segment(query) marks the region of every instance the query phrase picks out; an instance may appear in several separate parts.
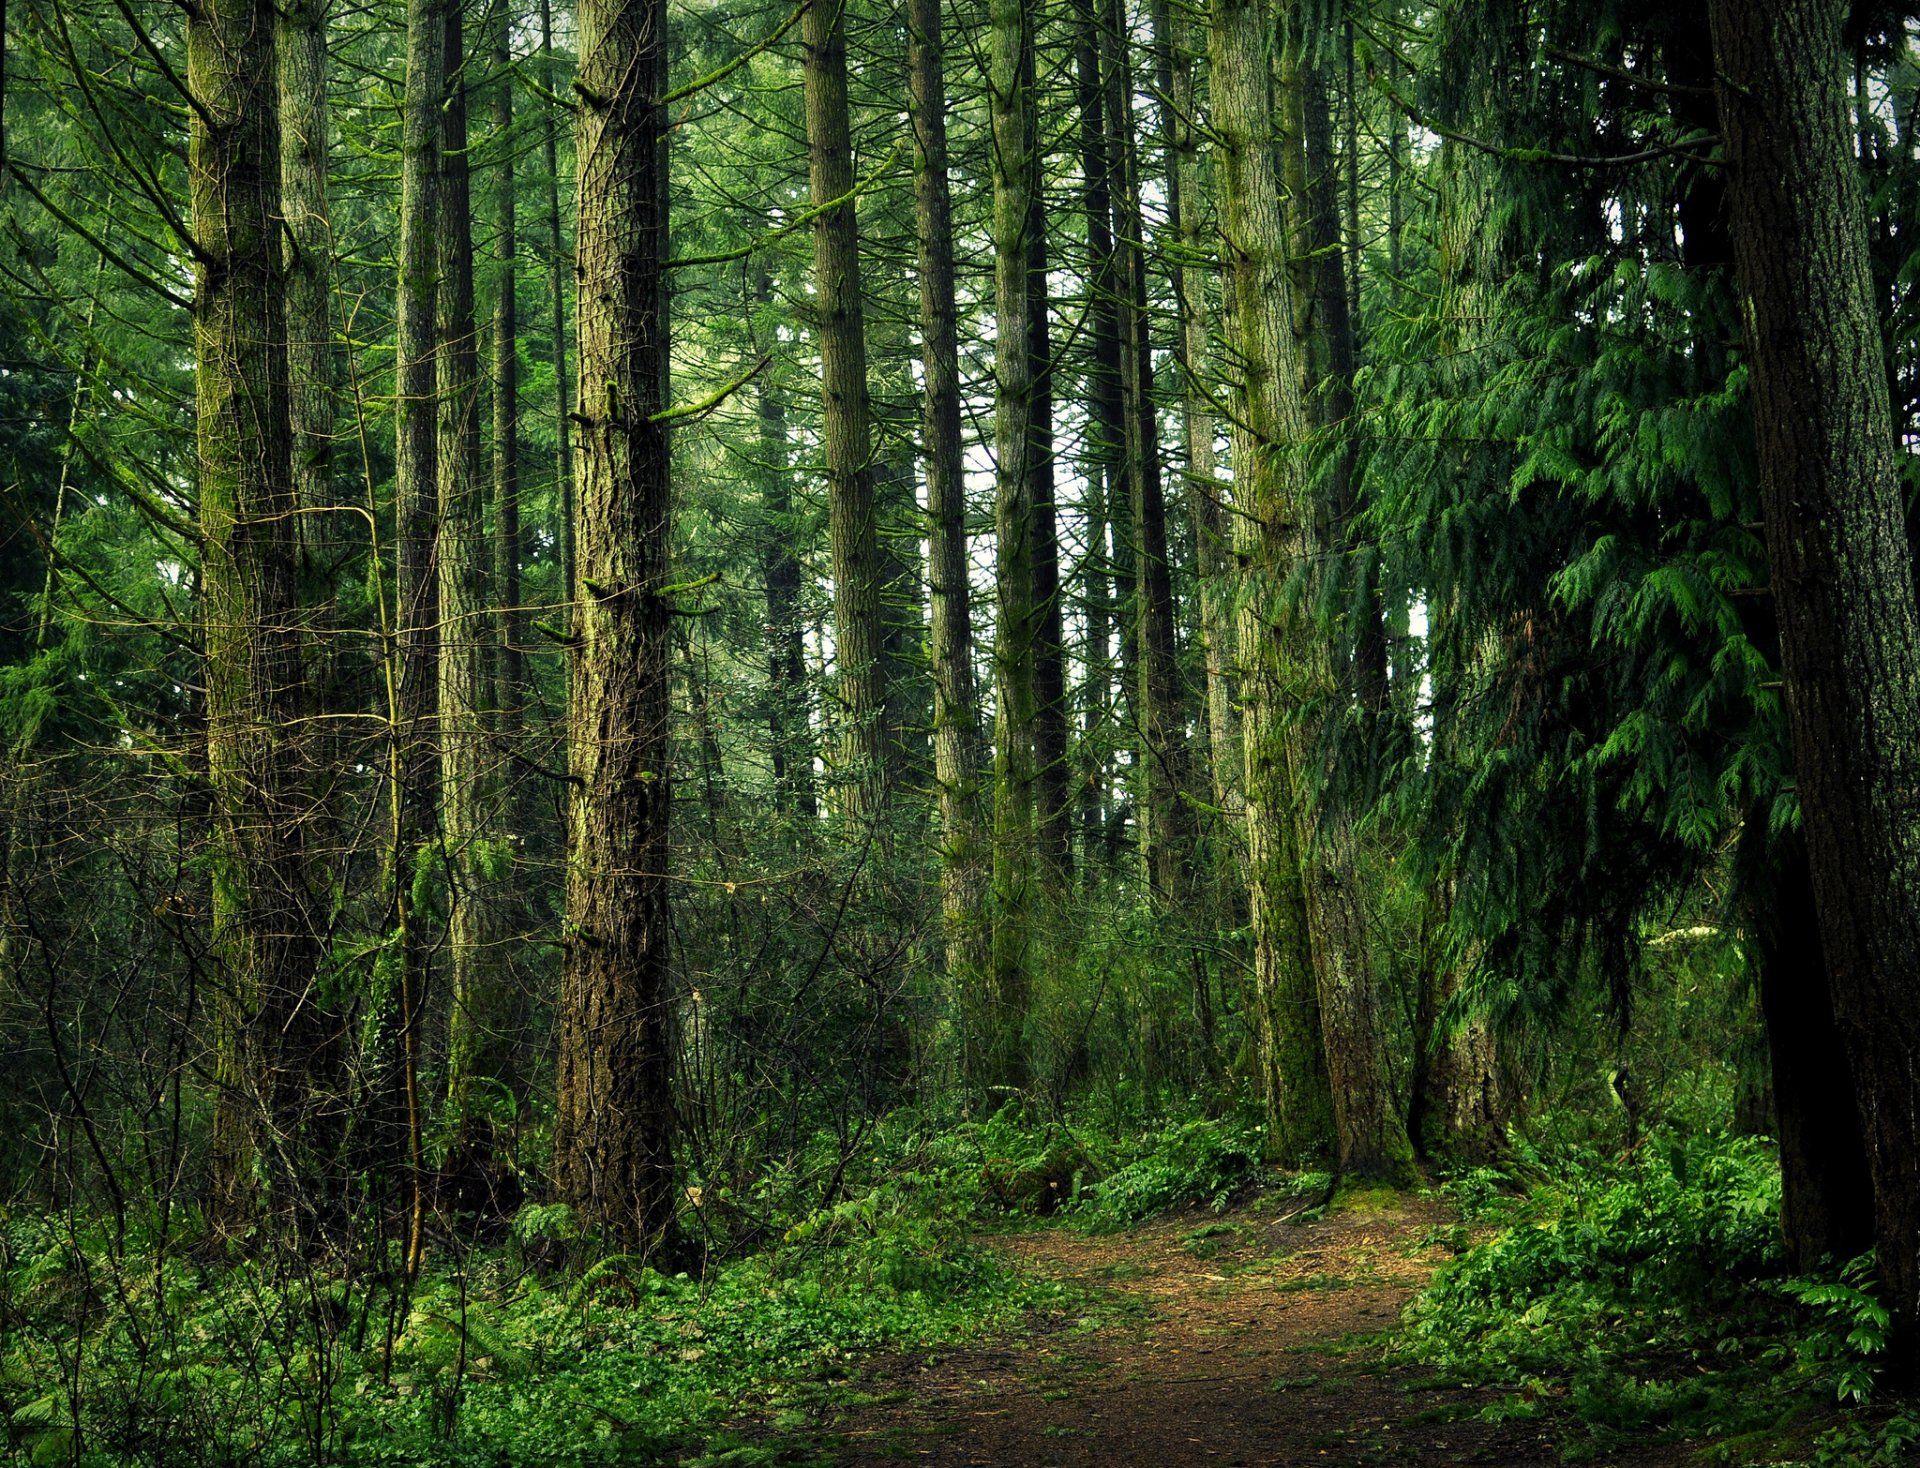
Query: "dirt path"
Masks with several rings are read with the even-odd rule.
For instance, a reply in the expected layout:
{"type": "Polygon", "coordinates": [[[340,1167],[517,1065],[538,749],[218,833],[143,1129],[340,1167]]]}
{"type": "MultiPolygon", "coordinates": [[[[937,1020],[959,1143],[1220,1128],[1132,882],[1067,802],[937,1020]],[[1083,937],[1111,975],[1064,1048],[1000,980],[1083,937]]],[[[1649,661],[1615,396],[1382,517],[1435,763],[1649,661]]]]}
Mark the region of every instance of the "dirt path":
{"type": "MultiPolygon", "coordinates": [[[[878,1402],[842,1420],[836,1461],[850,1466],[917,1463],[956,1468],[1181,1468],[1185,1465],[1559,1464],[1562,1444],[1549,1420],[1486,1422],[1478,1414],[1500,1394],[1421,1388],[1410,1374],[1378,1369],[1378,1351],[1350,1344],[1352,1336],[1384,1330],[1443,1256],[1421,1239],[1444,1215],[1430,1205],[1409,1202],[1295,1222],[1282,1212],[1299,1204],[1279,1199],[1225,1217],[1185,1216],[1104,1238],[1051,1229],[997,1240],[1023,1267],[1095,1287],[1086,1317],[1040,1323],[1028,1337],[985,1348],[877,1363],[863,1386],[878,1402]]],[[[1647,1445],[1605,1461],[1637,1465],[1680,1464],[1689,1456],[1682,1447],[1647,1445]]]]}

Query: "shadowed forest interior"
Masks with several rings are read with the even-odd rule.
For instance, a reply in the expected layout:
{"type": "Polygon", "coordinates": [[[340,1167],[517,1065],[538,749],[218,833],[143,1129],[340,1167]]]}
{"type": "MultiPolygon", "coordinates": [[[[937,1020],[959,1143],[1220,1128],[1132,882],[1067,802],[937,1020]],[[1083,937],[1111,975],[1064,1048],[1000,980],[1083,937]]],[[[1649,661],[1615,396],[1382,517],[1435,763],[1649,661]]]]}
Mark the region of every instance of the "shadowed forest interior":
{"type": "Polygon", "coordinates": [[[1920,5],[1878,0],[10,0],[0,83],[0,1464],[153,1465],[1535,1463],[1896,1465],[1920,1446],[1920,5]]]}

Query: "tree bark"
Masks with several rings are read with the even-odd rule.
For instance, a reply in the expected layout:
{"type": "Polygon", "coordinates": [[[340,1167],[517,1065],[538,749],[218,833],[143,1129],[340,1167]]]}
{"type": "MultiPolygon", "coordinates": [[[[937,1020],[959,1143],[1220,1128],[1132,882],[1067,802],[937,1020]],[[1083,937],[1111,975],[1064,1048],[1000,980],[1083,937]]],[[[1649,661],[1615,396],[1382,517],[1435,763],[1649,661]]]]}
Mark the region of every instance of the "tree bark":
{"type": "Polygon", "coordinates": [[[961,999],[962,1012],[976,1006],[990,975],[990,845],[982,817],[979,730],[974,672],[966,525],[961,406],[943,63],[942,8],[938,0],[908,0],[906,15],[914,168],[924,394],[924,447],[927,479],[934,757],[942,836],[940,852],[944,952],[948,982],[961,999]]]}
{"type": "MultiPolygon", "coordinates": [[[[809,715],[801,604],[803,569],[796,551],[784,379],[777,360],[760,373],[756,384],[765,546],[761,562],[768,618],[768,717],[776,803],[810,823],[818,817],[814,780],[814,750],[809,715]]],[[[761,269],[756,300],[765,307],[775,299],[771,270],[761,269]]]]}
{"type": "Polygon", "coordinates": [[[1761,1006],[1768,1038],[1775,1134],[1780,1151],[1782,1236],[1790,1268],[1809,1272],[1850,1260],[1874,1246],[1873,1182],[1860,1123],[1853,1072],[1833,1009],[1812,874],[1803,837],[1797,832],[1768,840],[1765,811],[1750,811],[1742,840],[1743,874],[1761,1006]]]}
{"type": "Polygon", "coordinates": [[[416,881],[422,847],[433,829],[438,780],[437,735],[434,722],[439,671],[440,614],[437,563],[439,496],[437,418],[439,252],[442,109],[447,87],[446,6],[441,0],[408,0],[405,95],[403,103],[395,375],[395,634],[389,669],[389,849],[387,854],[392,954],[397,972],[390,991],[378,996],[378,1092],[375,1141],[380,1167],[396,1165],[411,1178],[405,1257],[409,1269],[418,1264],[423,1226],[421,1106],[418,1088],[418,1023],[427,981],[427,916],[417,910],[416,881]]]}
{"type": "MultiPolygon", "coordinates": [[[[574,492],[573,427],[569,417],[575,406],[570,383],[565,287],[569,272],[561,217],[558,160],[558,128],[551,104],[544,111],[544,154],[546,187],[548,260],[551,289],[551,320],[552,362],[555,380],[555,412],[557,456],[555,505],[558,522],[557,537],[560,549],[561,601],[570,608],[575,596],[576,565],[574,492]]],[[[540,0],[542,75],[549,93],[560,93],[553,46],[551,0],[540,0]]]]}
{"type": "Polygon", "coordinates": [[[497,960],[501,893],[498,889],[499,837],[495,809],[500,794],[490,733],[495,702],[490,654],[497,642],[497,616],[490,614],[485,573],[489,556],[483,515],[488,484],[482,479],[468,124],[469,75],[476,69],[466,51],[464,0],[446,7],[446,52],[451,82],[441,116],[443,132],[439,206],[440,283],[435,305],[439,338],[437,460],[441,517],[438,556],[440,627],[438,716],[441,756],[440,843],[448,890],[446,950],[452,996],[447,1092],[462,1145],[479,1143],[469,1132],[475,1079],[494,1081],[513,1040],[498,1006],[506,990],[497,960]]]}
{"type": "MultiPolygon", "coordinates": [[[[1331,470],[1323,498],[1327,545],[1350,552],[1358,506],[1354,480],[1358,443],[1351,426],[1358,354],[1337,204],[1338,167],[1334,154],[1330,90],[1323,59],[1303,54],[1286,67],[1289,120],[1284,148],[1295,277],[1296,318],[1304,362],[1310,419],[1317,432],[1335,439],[1330,448],[1331,470]]],[[[1387,642],[1370,600],[1353,637],[1350,690],[1371,724],[1386,711],[1388,694],[1387,642]]]]}
{"type": "Polygon", "coordinates": [[[1075,0],[1076,92],[1080,126],[1082,205],[1086,233],[1089,348],[1085,390],[1088,416],[1082,462],[1087,540],[1082,576],[1087,631],[1079,783],[1082,862],[1089,890],[1102,866],[1095,858],[1105,841],[1113,695],[1112,674],[1113,654],[1110,517],[1122,483],[1118,459],[1123,444],[1117,300],[1112,231],[1111,168],[1101,70],[1100,18],[1095,0],[1075,0]]]}
{"type": "Polygon", "coordinates": [[[1213,0],[1210,42],[1211,113],[1225,285],[1232,295],[1225,354],[1236,412],[1234,447],[1235,551],[1245,578],[1239,631],[1243,660],[1246,819],[1251,913],[1255,953],[1255,1023],[1261,1080],[1275,1153],[1288,1160],[1323,1150],[1333,1139],[1333,1118],[1297,824],[1286,702],[1298,678],[1289,665],[1303,636],[1299,614],[1279,605],[1280,580],[1304,548],[1308,521],[1304,477],[1294,457],[1307,432],[1287,297],[1287,257],[1269,140],[1273,137],[1264,7],[1255,0],[1213,0]]]}
{"type": "Polygon", "coordinates": [[[326,539],[335,518],[314,513],[334,500],[331,486],[335,383],[331,302],[333,242],[328,190],[330,138],[328,105],[327,0],[293,0],[279,15],[282,204],[285,218],[286,301],[295,495],[301,513],[299,535],[307,580],[317,582],[329,553],[338,551],[326,539]]]}
{"type": "Polygon", "coordinates": [[[1233,669],[1236,659],[1228,577],[1232,547],[1217,475],[1208,290],[1215,252],[1209,245],[1204,218],[1206,195],[1195,110],[1193,63],[1196,48],[1204,44],[1184,10],[1176,19],[1170,0],[1155,0],[1156,30],[1161,38],[1165,128],[1172,159],[1167,225],[1174,238],[1180,329],[1175,358],[1183,379],[1182,407],[1186,452],[1185,483],[1194,536],[1201,653],[1204,668],[1210,784],[1214,803],[1227,821],[1238,825],[1239,782],[1236,769],[1240,748],[1233,669]]]}
{"type": "Polygon", "coordinates": [[[291,1204],[296,1224],[311,1220],[316,1206],[307,1189],[329,1176],[344,1101],[332,1084],[343,1036],[313,991],[321,949],[321,896],[312,889],[306,834],[314,816],[304,759],[309,709],[299,629],[298,545],[282,253],[281,142],[274,11],[259,0],[215,0],[190,12],[187,25],[187,84],[191,97],[189,171],[194,241],[194,347],[208,770],[215,810],[214,936],[223,978],[218,1003],[213,1215],[223,1227],[241,1227],[258,1209],[255,1161],[270,1181],[269,1202],[291,1204]]]}
{"type": "Polygon", "coordinates": [[[847,82],[844,0],[824,0],[806,13],[804,87],[814,233],[817,330],[821,357],[825,451],[834,593],[835,656],[838,664],[844,810],[856,823],[877,819],[894,769],[893,733],[889,726],[883,591],[885,572],[878,544],[864,314],[864,286],[860,259],[847,82]]]}
{"type": "Polygon", "coordinates": [[[579,341],[581,380],[600,386],[581,401],[577,536],[578,582],[569,725],[570,806],[566,946],[559,1015],[554,1180],[557,1195],[623,1247],[645,1252],[671,1245],[675,1215],[672,1078],[675,1027],[668,926],[669,817],[670,448],[667,424],[669,353],[665,263],[668,236],[666,0],[582,0],[576,9],[580,52],[577,114],[579,341]]]}
{"type": "MultiPolygon", "coordinates": [[[[1305,869],[1310,942],[1317,982],[1341,1171],[1402,1180],[1412,1172],[1412,1149],[1388,1065],[1384,982],[1372,946],[1367,898],[1358,871],[1359,844],[1343,794],[1329,780],[1322,734],[1327,710],[1339,706],[1341,694],[1329,651],[1311,619],[1311,586],[1322,574],[1317,568],[1344,543],[1351,510],[1350,461],[1344,450],[1336,459],[1333,491],[1317,504],[1302,482],[1286,513],[1300,522],[1287,551],[1306,592],[1302,605],[1285,613],[1292,688],[1288,697],[1299,712],[1286,724],[1294,812],[1305,869]]],[[[1296,364],[1304,362],[1303,395],[1308,422],[1327,428],[1351,416],[1353,351],[1332,167],[1331,122],[1323,77],[1309,40],[1305,10],[1296,4],[1287,16],[1290,38],[1281,58],[1281,90],[1288,121],[1280,143],[1293,221],[1296,364]]],[[[1377,639],[1363,630],[1356,643],[1378,652],[1377,639]]],[[[1384,703],[1384,675],[1376,698],[1384,703]]]]}
{"type": "Polygon", "coordinates": [[[495,77],[490,101],[493,144],[501,151],[492,183],[494,290],[492,329],[492,600],[496,618],[493,703],[499,735],[511,748],[517,740],[527,697],[525,654],[526,619],[520,570],[525,552],[520,513],[518,241],[511,34],[513,17],[507,0],[495,0],[489,46],[495,77]]]}
{"type": "Polygon", "coordinates": [[[1750,361],[1762,499],[1805,835],[1836,1020],[1848,1050],[1873,1179],[1878,1267],[1910,1368],[1920,1312],[1920,1013],[1913,976],[1920,967],[1920,621],[1895,469],[1891,417],[1847,107],[1847,59],[1842,34],[1849,7],[1839,0],[1787,0],[1763,7],[1711,0],[1716,86],[1728,167],[1728,201],[1750,361]]]}
{"type": "Polygon", "coordinates": [[[1036,80],[1034,47],[1030,37],[1024,67],[1031,145],[1029,223],[1026,236],[1029,275],[1028,352],[1033,384],[1031,419],[1032,448],[1028,466],[1033,482],[1030,496],[1034,515],[1034,588],[1039,620],[1035,657],[1037,714],[1035,728],[1036,799],[1041,877],[1048,903],[1056,903],[1072,885],[1072,836],[1066,672],[1057,516],[1054,417],[1054,358],[1051,344],[1044,159],[1040,151],[1039,91],[1036,80]]]}
{"type": "Polygon", "coordinates": [[[1109,48],[1104,71],[1112,169],[1123,456],[1132,545],[1136,747],[1138,751],[1139,841],[1142,874],[1162,904],[1177,906],[1186,900],[1192,829],[1186,794],[1190,779],[1177,659],[1177,646],[1152,363],[1144,218],[1142,214],[1126,0],[1107,0],[1103,39],[1109,48]]]}
{"type": "Polygon", "coordinates": [[[992,231],[995,254],[996,501],[995,510],[998,619],[994,657],[997,691],[994,790],[992,1009],[979,1048],[977,1079],[988,1086],[1024,1087],[1027,1073],[1022,1035],[1030,980],[1030,948],[1039,893],[1037,862],[1037,724],[1039,713],[1037,657],[1044,619],[1036,579],[1033,435],[1032,275],[1028,238],[1032,225],[1033,137],[1027,82],[1028,15],[1020,0],[990,0],[988,77],[993,183],[992,231]]]}

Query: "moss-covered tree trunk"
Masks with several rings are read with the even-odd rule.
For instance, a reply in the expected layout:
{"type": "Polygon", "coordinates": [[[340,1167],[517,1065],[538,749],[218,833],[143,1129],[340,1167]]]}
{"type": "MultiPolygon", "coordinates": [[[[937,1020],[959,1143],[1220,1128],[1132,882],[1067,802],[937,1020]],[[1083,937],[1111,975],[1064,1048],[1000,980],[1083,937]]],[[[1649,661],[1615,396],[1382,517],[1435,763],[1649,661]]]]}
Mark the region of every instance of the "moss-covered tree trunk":
{"type": "Polygon", "coordinates": [[[1030,39],[1028,12],[1018,0],[993,0],[989,7],[988,97],[991,127],[995,277],[995,560],[998,613],[994,659],[997,695],[994,770],[992,984],[976,1068],[976,1080],[991,1086],[1023,1087],[1027,1073],[1023,1039],[1036,915],[1040,906],[1036,724],[1039,716],[1037,657],[1044,611],[1036,583],[1033,451],[1032,271],[1027,240],[1032,224],[1033,150],[1026,58],[1030,39]]]}
{"type": "Polygon", "coordinates": [[[675,1214],[672,1081],[675,1029],[668,932],[670,605],[666,595],[671,537],[668,328],[664,265],[668,244],[665,0],[584,0],[576,9],[580,54],[577,124],[580,371],[596,387],[580,404],[576,540],[579,590],[571,666],[566,948],[558,1020],[554,1177],[555,1193],[622,1246],[647,1252],[671,1238],[675,1214]]]}
{"type": "Polygon", "coordinates": [[[890,727],[883,599],[885,571],[878,540],[865,324],[864,284],[860,259],[847,82],[844,0],[824,0],[808,9],[804,22],[804,89],[814,236],[816,329],[821,358],[825,456],[834,590],[834,650],[839,672],[840,776],[845,814],[859,822],[877,818],[894,769],[894,739],[890,727]]]}
{"type": "Polygon", "coordinates": [[[499,958],[499,783],[493,735],[493,659],[498,621],[488,603],[487,570],[491,559],[484,513],[490,482],[483,476],[468,120],[469,78],[480,73],[479,60],[467,54],[464,4],[457,0],[446,11],[446,50],[452,82],[444,105],[438,239],[441,268],[436,310],[439,337],[437,459],[441,518],[437,565],[441,619],[438,700],[441,771],[440,837],[447,891],[446,953],[452,1000],[447,1096],[462,1143],[479,1141],[470,1135],[476,1083],[496,1081],[514,1039],[498,1006],[506,988],[499,958]]]}
{"type": "Polygon", "coordinates": [[[189,177],[195,250],[194,349],[208,774],[214,802],[214,936],[219,972],[212,1214],[225,1227],[244,1225],[263,1206],[297,1224],[324,1214],[344,1100],[335,1086],[342,1037],[329,1010],[316,1002],[314,987],[321,950],[321,908],[306,840],[315,817],[305,756],[310,710],[301,647],[297,526],[282,248],[281,141],[274,10],[258,0],[213,0],[187,17],[187,84],[191,95],[189,177]]]}
{"type": "Polygon", "coordinates": [[[490,598],[494,615],[493,703],[499,736],[510,748],[517,745],[528,695],[525,655],[527,620],[523,603],[522,568],[525,546],[521,523],[520,395],[518,266],[519,234],[516,187],[513,55],[511,50],[512,6],[501,0],[492,7],[488,47],[493,77],[490,93],[491,146],[496,150],[490,198],[493,231],[493,299],[491,329],[492,394],[491,421],[492,584],[490,598]]]}
{"type": "Polygon", "coordinates": [[[1172,161],[1167,225],[1174,241],[1175,278],[1180,328],[1174,357],[1182,379],[1181,405],[1186,454],[1185,495],[1193,530],[1202,663],[1204,668],[1209,778],[1214,805],[1229,822],[1237,820],[1241,758],[1234,668],[1237,656],[1232,624],[1231,540],[1217,472],[1213,358],[1209,298],[1214,254],[1207,225],[1207,191],[1195,108],[1194,59],[1204,40],[1185,8],[1176,11],[1170,0],[1155,0],[1155,26],[1160,48],[1165,134],[1172,161]]]}
{"type": "Polygon", "coordinates": [[[1764,6],[1711,0],[1716,87],[1728,167],[1728,203],[1749,353],[1763,508],[1805,835],[1836,1018],[1849,1050],[1874,1186],[1875,1235],[1884,1296],[1911,1351],[1920,1312],[1920,831],[1920,623],[1895,463],[1892,424],[1848,109],[1844,3],[1839,0],[1787,0],[1764,6]]]}
{"type": "Polygon", "coordinates": [[[1026,237],[1029,276],[1028,355],[1033,386],[1030,428],[1032,443],[1027,467],[1032,479],[1034,589],[1039,621],[1035,650],[1036,721],[1035,726],[1036,812],[1040,880],[1047,905],[1055,908],[1071,885],[1073,865],[1066,666],[1056,493],[1055,364],[1051,337],[1048,238],[1040,99],[1034,46],[1030,38],[1024,63],[1030,143],[1030,217],[1026,237]]]}
{"type": "MultiPolygon", "coordinates": [[[[814,777],[814,746],[809,711],[801,600],[803,570],[796,543],[785,377],[778,356],[758,376],[756,387],[764,547],[761,566],[767,609],[768,722],[776,804],[810,823],[818,816],[814,777]]],[[[767,310],[775,298],[772,272],[763,266],[757,283],[757,305],[767,310]]]]}
{"type": "MultiPolygon", "coordinates": [[[[558,126],[552,105],[543,114],[544,177],[546,189],[546,243],[550,284],[551,350],[555,385],[556,488],[555,501],[562,601],[570,604],[574,596],[576,563],[575,540],[573,434],[568,416],[575,408],[571,382],[566,311],[566,286],[573,262],[566,249],[561,217],[558,157],[558,126]]],[[[540,0],[542,77],[550,94],[561,92],[553,44],[551,0],[540,0]]]]}
{"type": "Polygon", "coordinates": [[[1101,34],[1108,47],[1103,69],[1111,169],[1123,472],[1131,549],[1134,736],[1137,753],[1138,842],[1142,876],[1162,903],[1178,905],[1186,901],[1193,830],[1186,796],[1190,775],[1177,657],[1176,610],[1173,599],[1148,307],[1147,241],[1142,206],[1129,20],[1125,0],[1107,0],[1101,34]]]}
{"type": "Polygon", "coordinates": [[[1088,347],[1084,394],[1087,419],[1080,461],[1085,488],[1082,509],[1087,524],[1081,596],[1086,622],[1085,669],[1081,700],[1082,733],[1076,775],[1080,790],[1078,819],[1084,876],[1089,891],[1106,867],[1098,858],[1105,845],[1113,704],[1113,634],[1111,516],[1123,485],[1118,462],[1123,442],[1117,300],[1112,227],[1111,164],[1101,67],[1100,18],[1096,0],[1074,0],[1076,102],[1080,139],[1081,209],[1084,217],[1088,347]]]}
{"type": "Polygon", "coordinates": [[[430,914],[421,903],[432,891],[426,852],[435,821],[438,782],[437,685],[441,634],[437,561],[439,502],[437,414],[440,185],[444,103],[447,83],[446,5],[439,0],[408,0],[406,86],[401,112],[401,180],[395,370],[395,515],[394,638],[389,660],[389,834],[387,858],[391,928],[389,958],[377,1004],[375,1149],[380,1169],[398,1168],[411,1178],[405,1245],[409,1267],[418,1263],[424,1219],[421,1097],[418,1086],[419,1022],[431,949],[430,914]]]}
{"type": "Polygon", "coordinates": [[[906,15],[914,168],[924,394],[923,445],[926,461],[935,776],[941,823],[941,906],[948,980],[965,1005],[990,978],[990,842],[983,817],[978,714],[973,659],[954,264],[943,63],[942,9],[939,0],[908,0],[906,15]]]}
{"type": "Polygon", "coordinates": [[[1289,1159],[1319,1151],[1333,1140],[1333,1120],[1294,800],[1289,706],[1300,679],[1295,664],[1302,641],[1312,638],[1299,610],[1285,610],[1280,584],[1304,548],[1308,520],[1304,471],[1296,456],[1308,430],[1297,370],[1288,295],[1287,255],[1272,154],[1266,12],[1255,0],[1215,0],[1211,11],[1210,74],[1215,171],[1225,283],[1231,297],[1226,343],[1233,378],[1235,551],[1243,573],[1239,635],[1243,664],[1246,821],[1251,915],[1255,954],[1255,1024],[1260,1076],[1276,1152],[1289,1159]]]}
{"type": "Polygon", "coordinates": [[[328,103],[327,0],[295,0],[279,12],[282,206],[286,223],[284,240],[294,484],[301,515],[299,537],[309,565],[302,573],[310,582],[341,548],[328,542],[334,518],[313,513],[331,503],[335,396],[331,294],[333,246],[328,187],[330,140],[328,103]]]}

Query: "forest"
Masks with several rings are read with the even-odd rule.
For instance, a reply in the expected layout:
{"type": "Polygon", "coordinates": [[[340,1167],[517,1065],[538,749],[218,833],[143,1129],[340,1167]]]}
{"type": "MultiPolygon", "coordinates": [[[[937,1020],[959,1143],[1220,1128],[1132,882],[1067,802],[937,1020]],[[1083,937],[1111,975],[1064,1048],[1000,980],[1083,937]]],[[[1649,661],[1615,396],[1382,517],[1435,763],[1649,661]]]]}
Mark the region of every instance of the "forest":
{"type": "Polygon", "coordinates": [[[159,1468],[1191,1464],[1901,1464],[1920,1454],[1920,3],[1850,0],[10,0],[0,13],[0,1465],[159,1468]]]}

